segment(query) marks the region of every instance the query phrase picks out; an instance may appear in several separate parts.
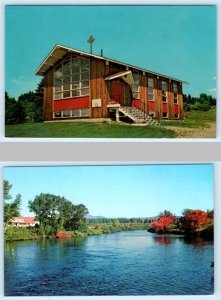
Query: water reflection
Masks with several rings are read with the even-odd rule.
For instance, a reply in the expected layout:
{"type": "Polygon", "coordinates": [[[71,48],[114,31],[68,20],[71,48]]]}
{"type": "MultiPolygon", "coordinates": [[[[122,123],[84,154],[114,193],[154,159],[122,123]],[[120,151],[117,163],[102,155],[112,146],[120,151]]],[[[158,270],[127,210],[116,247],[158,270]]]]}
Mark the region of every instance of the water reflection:
{"type": "Polygon", "coordinates": [[[213,240],[208,238],[203,237],[191,236],[185,236],[184,238],[184,242],[187,244],[199,245],[202,244],[209,243],[213,243],[213,240]]]}
{"type": "Polygon", "coordinates": [[[163,236],[154,237],[154,239],[155,243],[164,244],[166,245],[171,244],[175,242],[175,239],[167,236],[161,235],[163,236]]]}

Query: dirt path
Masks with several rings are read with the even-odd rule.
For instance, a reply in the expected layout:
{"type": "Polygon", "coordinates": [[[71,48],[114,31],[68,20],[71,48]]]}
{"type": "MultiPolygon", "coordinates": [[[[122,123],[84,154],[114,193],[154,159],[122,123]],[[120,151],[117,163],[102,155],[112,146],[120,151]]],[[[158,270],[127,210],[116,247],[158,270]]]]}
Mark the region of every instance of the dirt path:
{"type": "Polygon", "coordinates": [[[167,129],[170,129],[176,132],[177,136],[177,138],[216,138],[216,124],[214,123],[209,123],[210,127],[208,128],[203,127],[197,128],[178,127],[172,126],[168,126],[167,129]]]}

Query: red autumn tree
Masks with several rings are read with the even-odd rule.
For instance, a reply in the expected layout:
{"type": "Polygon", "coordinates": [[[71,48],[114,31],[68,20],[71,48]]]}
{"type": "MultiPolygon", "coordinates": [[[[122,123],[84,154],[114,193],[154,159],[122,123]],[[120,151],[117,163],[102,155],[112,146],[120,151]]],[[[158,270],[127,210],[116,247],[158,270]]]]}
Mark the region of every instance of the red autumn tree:
{"type": "Polygon", "coordinates": [[[212,220],[209,216],[208,213],[201,210],[186,210],[185,212],[184,210],[184,215],[182,219],[182,223],[183,227],[186,231],[193,232],[202,230],[206,224],[207,224],[213,221],[212,220]]]}
{"type": "Polygon", "coordinates": [[[176,219],[176,217],[171,213],[167,211],[163,212],[165,213],[161,213],[157,219],[151,223],[151,229],[156,232],[168,232],[172,224],[173,225],[175,223],[176,219]]]}

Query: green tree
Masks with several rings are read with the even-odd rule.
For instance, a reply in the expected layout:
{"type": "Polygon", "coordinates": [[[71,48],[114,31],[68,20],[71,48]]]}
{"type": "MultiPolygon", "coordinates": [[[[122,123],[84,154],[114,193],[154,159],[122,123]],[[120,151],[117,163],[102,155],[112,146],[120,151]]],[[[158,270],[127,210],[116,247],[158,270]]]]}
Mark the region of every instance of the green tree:
{"type": "Polygon", "coordinates": [[[14,201],[12,201],[12,198],[10,194],[10,190],[12,187],[12,185],[6,180],[4,180],[3,187],[4,206],[4,222],[5,226],[8,225],[13,218],[19,216],[20,214],[21,196],[20,194],[16,195],[16,197],[14,201]]]}
{"type": "Polygon", "coordinates": [[[83,227],[86,221],[85,216],[88,212],[87,208],[82,204],[78,205],[74,205],[71,201],[69,201],[63,197],[58,196],[51,194],[45,194],[41,194],[36,196],[33,201],[29,201],[28,207],[30,211],[35,213],[37,221],[39,219],[41,232],[43,231],[47,234],[51,234],[63,229],[68,230],[75,230],[83,227]]]}
{"type": "Polygon", "coordinates": [[[25,113],[23,108],[21,104],[17,102],[14,98],[9,97],[8,93],[6,91],[5,96],[5,124],[8,125],[14,124],[23,123],[25,119],[25,113]]]}
{"type": "Polygon", "coordinates": [[[39,122],[43,121],[43,101],[44,93],[43,89],[44,85],[44,79],[42,79],[40,83],[38,85],[36,90],[35,90],[34,107],[34,120],[35,122],[39,122]]]}

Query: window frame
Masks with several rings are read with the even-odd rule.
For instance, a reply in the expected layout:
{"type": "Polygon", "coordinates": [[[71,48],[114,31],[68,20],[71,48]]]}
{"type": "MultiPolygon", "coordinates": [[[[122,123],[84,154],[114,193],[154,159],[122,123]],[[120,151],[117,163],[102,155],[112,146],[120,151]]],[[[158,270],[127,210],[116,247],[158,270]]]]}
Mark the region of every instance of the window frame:
{"type": "Polygon", "coordinates": [[[173,84],[173,97],[174,101],[173,101],[175,105],[176,103],[178,105],[179,104],[178,101],[178,84],[174,82],[173,84]],[[175,88],[174,87],[176,87],[176,93],[174,92],[175,88]],[[175,96],[176,94],[176,98],[175,96]]]}
{"type": "Polygon", "coordinates": [[[90,109],[88,108],[79,108],[77,109],[68,109],[58,110],[53,112],[53,119],[59,119],[74,118],[78,118],[85,117],[85,118],[90,116],[90,109]],[[77,110],[79,111],[79,115],[78,116],[74,116],[72,112],[73,110],[77,110]],[[82,110],[88,110],[88,114],[86,115],[82,115],[82,110]],[[65,111],[69,111],[69,116],[65,117],[63,112],[65,111]],[[57,117],[55,116],[56,112],[60,112],[61,114],[61,116],[57,117]]]}
{"type": "Polygon", "coordinates": [[[140,75],[138,71],[134,71],[132,72],[133,78],[134,79],[134,77],[135,73],[138,77],[137,83],[135,83],[135,79],[134,82],[134,84],[132,84],[132,89],[133,99],[138,100],[140,100],[140,89],[139,80],[140,82],[139,78],[139,74],[140,75]],[[136,85],[137,87],[137,88],[135,91],[134,86],[136,85]],[[137,97],[134,97],[134,94],[137,94],[137,97]]]}
{"type": "Polygon", "coordinates": [[[147,87],[148,101],[155,101],[154,92],[154,78],[152,77],[147,77],[147,87]],[[150,79],[151,81],[152,79],[153,86],[149,86],[150,79]],[[152,88],[152,93],[149,92],[149,88],[152,88]],[[150,99],[149,95],[152,95],[153,97],[153,99],[150,99]]]}
{"type": "Polygon", "coordinates": [[[56,65],[53,69],[53,100],[60,100],[74,98],[90,96],[90,59],[80,56],[72,55],[69,57],[64,59],[56,65]],[[60,70],[61,73],[62,74],[56,78],[55,75],[55,72],[60,70]],[[74,66],[74,60],[77,59],[78,63],[74,66]],[[60,76],[60,84],[55,84],[56,79],[59,83],[59,78],[60,76]],[[69,62],[69,66],[65,67],[63,66],[69,62]],[[74,76],[80,78],[75,80],[74,81],[74,76]],[[65,92],[70,94],[64,97],[65,92]],[[74,84],[77,84],[78,86],[74,88],[74,84]],[[76,68],[79,71],[76,74],[76,68]],[[70,72],[67,75],[67,69],[70,72]],[[87,78],[81,78],[86,75],[87,78]],[[87,61],[87,63],[83,64],[84,61],[87,61]],[[83,86],[86,81],[87,85],[83,86]],[[76,91],[76,95],[74,95],[74,91],[76,91]]]}
{"type": "Polygon", "coordinates": [[[168,103],[168,97],[167,93],[168,91],[168,85],[167,81],[163,80],[161,80],[161,84],[162,98],[162,102],[164,103],[168,103]],[[163,86],[166,86],[166,90],[164,91],[163,86]],[[165,94],[163,93],[165,92],[165,94]],[[164,100],[165,98],[165,102],[164,100]]]}
{"type": "Polygon", "coordinates": [[[162,112],[162,118],[163,119],[168,119],[168,112],[162,112]],[[166,115],[166,117],[163,116],[165,113],[166,115]]]}

